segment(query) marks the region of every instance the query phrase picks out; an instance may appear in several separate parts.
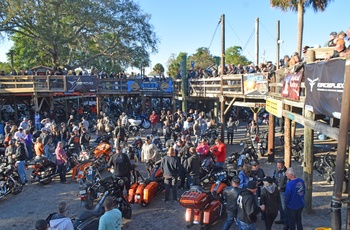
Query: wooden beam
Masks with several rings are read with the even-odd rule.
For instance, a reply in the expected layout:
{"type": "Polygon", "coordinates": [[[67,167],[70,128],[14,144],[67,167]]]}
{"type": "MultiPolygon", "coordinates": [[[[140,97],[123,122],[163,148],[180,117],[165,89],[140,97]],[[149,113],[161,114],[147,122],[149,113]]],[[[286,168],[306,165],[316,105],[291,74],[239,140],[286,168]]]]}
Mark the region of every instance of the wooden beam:
{"type": "Polygon", "coordinates": [[[321,132],[322,133],[329,137],[330,137],[335,140],[338,140],[339,133],[339,129],[337,128],[330,127],[330,126],[324,123],[312,120],[312,119],[304,117],[301,115],[291,112],[284,110],[283,109],[282,113],[284,117],[288,117],[298,123],[304,126],[305,127],[306,126],[311,128],[315,131],[321,132]]]}
{"type": "Polygon", "coordinates": [[[237,98],[233,98],[228,105],[225,111],[224,110],[224,115],[226,115],[228,111],[229,111],[236,99],[237,98]]]}
{"type": "MultiPolygon", "coordinates": [[[[284,157],[285,165],[287,168],[291,167],[291,121],[290,117],[286,116],[283,118],[285,119],[284,126],[284,157]]],[[[290,106],[288,105],[284,105],[286,110],[288,111],[290,108],[290,106]]]]}

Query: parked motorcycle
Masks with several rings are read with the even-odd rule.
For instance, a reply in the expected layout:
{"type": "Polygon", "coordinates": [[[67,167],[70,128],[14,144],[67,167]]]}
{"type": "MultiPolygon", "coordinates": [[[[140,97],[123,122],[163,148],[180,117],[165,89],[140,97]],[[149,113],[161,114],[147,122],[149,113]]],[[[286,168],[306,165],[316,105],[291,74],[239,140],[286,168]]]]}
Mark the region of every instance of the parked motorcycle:
{"type": "Polygon", "coordinates": [[[162,192],[165,188],[163,176],[163,173],[160,167],[160,161],[156,162],[150,161],[152,162],[149,162],[150,171],[149,175],[150,175],[149,179],[146,180],[139,183],[139,182],[132,184],[129,190],[128,194],[128,198],[129,202],[139,204],[143,207],[147,207],[156,195],[157,195],[162,192]]]}
{"type": "Polygon", "coordinates": [[[0,166],[0,199],[7,195],[11,193],[15,195],[19,194],[22,191],[23,187],[22,183],[18,174],[15,170],[15,169],[14,165],[5,163],[1,163],[0,166]]]}
{"type": "Polygon", "coordinates": [[[215,144],[215,140],[218,138],[219,134],[218,130],[214,128],[210,129],[207,129],[204,134],[203,133],[201,137],[202,139],[206,139],[208,140],[208,144],[210,145],[214,145],[215,144]]]}
{"type": "Polygon", "coordinates": [[[89,211],[84,211],[72,219],[74,230],[83,230],[98,229],[99,221],[100,217],[104,214],[105,210],[104,209],[103,204],[106,198],[109,194],[109,191],[105,191],[99,202],[93,210],[89,211]]]}
{"type": "Polygon", "coordinates": [[[292,157],[293,157],[295,161],[303,162],[304,160],[304,142],[303,144],[304,136],[302,135],[299,137],[295,137],[292,141],[292,145],[291,149],[292,157]]]}
{"type": "Polygon", "coordinates": [[[130,124],[134,124],[140,128],[149,129],[151,126],[151,124],[149,120],[145,114],[141,114],[140,116],[134,116],[128,119],[128,120],[130,124]]]}
{"type": "Polygon", "coordinates": [[[314,168],[315,168],[321,177],[322,175],[324,179],[329,183],[332,183],[330,182],[334,181],[335,173],[335,159],[331,156],[329,152],[328,153],[319,157],[317,161],[314,162],[314,168]]]}
{"type": "Polygon", "coordinates": [[[192,227],[194,225],[199,225],[200,229],[206,229],[215,222],[223,215],[224,211],[223,205],[221,202],[221,195],[225,187],[228,185],[229,181],[227,173],[225,170],[219,170],[214,173],[215,183],[211,187],[210,192],[205,192],[201,187],[197,186],[191,186],[190,190],[183,193],[180,199],[180,205],[186,208],[185,220],[188,228],[192,227]]]}

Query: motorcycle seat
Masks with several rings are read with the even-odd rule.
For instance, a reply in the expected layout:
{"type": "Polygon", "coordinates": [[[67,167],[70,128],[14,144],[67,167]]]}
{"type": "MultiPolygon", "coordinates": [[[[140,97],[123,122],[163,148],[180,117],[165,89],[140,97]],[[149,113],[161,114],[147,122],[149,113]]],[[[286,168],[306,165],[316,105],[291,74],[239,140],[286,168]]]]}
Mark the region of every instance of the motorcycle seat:
{"type": "Polygon", "coordinates": [[[92,217],[98,217],[102,215],[103,214],[103,210],[101,206],[99,209],[94,208],[96,209],[90,211],[86,211],[82,213],[77,216],[77,220],[82,221],[86,220],[92,217]]]}

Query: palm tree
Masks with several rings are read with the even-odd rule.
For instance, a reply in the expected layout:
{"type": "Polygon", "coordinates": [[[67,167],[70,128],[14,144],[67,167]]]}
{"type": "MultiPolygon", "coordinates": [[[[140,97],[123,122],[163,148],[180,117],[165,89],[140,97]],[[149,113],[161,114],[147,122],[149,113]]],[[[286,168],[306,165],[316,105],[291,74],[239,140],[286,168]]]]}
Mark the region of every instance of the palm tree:
{"type": "Polygon", "coordinates": [[[284,11],[292,10],[293,11],[297,11],[298,13],[298,22],[297,43],[297,50],[300,55],[302,48],[303,33],[304,21],[304,13],[306,8],[310,7],[316,12],[320,11],[322,12],[327,8],[328,4],[332,2],[334,0],[270,0],[270,3],[272,7],[280,8],[284,11]]]}

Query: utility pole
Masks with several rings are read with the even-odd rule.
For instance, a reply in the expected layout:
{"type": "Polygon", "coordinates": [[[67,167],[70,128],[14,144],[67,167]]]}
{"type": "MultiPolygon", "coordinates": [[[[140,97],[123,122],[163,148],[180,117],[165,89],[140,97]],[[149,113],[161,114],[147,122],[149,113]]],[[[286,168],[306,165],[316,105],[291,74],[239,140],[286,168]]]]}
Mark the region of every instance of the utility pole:
{"type": "Polygon", "coordinates": [[[188,88],[188,81],[186,65],[187,61],[187,55],[185,54],[181,57],[180,68],[182,83],[181,82],[182,99],[182,110],[183,112],[187,111],[187,106],[188,88]]]}
{"type": "Polygon", "coordinates": [[[256,18],[255,29],[255,39],[256,37],[255,42],[255,65],[259,66],[259,18],[256,18]]]}
{"type": "Polygon", "coordinates": [[[277,34],[276,49],[276,69],[279,69],[279,65],[280,53],[280,22],[278,19],[276,27],[277,32],[276,36],[277,34]]]}
{"type": "Polygon", "coordinates": [[[222,46],[221,65],[221,73],[220,77],[221,93],[220,99],[221,105],[221,141],[224,142],[225,120],[225,113],[224,115],[225,107],[225,99],[223,91],[223,77],[225,70],[225,14],[223,14],[221,18],[222,28],[222,46]]]}

